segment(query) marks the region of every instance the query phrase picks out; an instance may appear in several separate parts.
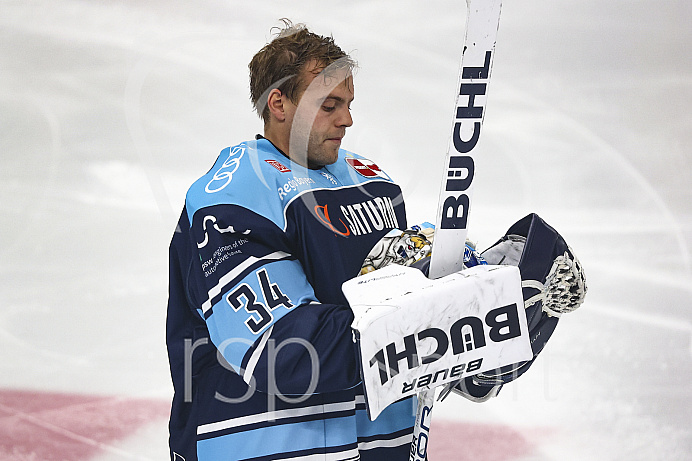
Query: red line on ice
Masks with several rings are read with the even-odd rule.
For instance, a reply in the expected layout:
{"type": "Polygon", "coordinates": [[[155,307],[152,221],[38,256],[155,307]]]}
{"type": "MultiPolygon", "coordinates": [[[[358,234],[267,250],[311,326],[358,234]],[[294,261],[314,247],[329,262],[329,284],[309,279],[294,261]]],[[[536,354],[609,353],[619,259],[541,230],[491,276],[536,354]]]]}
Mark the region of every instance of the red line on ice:
{"type": "Polygon", "coordinates": [[[161,400],[140,399],[86,395],[15,390],[0,390],[0,460],[31,460],[60,461],[68,459],[76,461],[87,459],[104,450],[111,448],[111,443],[132,434],[144,424],[157,419],[165,421],[169,410],[169,403],[161,400]]]}
{"type": "Polygon", "coordinates": [[[443,460],[481,459],[485,461],[506,461],[520,459],[533,454],[535,445],[513,427],[496,424],[486,424],[467,422],[459,422],[437,419],[433,419],[430,430],[430,442],[428,456],[432,461],[443,460]]]}

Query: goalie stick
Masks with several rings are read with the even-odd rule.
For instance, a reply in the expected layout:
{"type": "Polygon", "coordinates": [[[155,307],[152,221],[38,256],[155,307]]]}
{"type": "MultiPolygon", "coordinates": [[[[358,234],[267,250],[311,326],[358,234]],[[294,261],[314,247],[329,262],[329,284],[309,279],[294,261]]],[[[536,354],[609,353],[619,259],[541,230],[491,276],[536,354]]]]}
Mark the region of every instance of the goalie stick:
{"type": "MultiPolygon", "coordinates": [[[[500,16],[501,0],[467,0],[467,21],[459,75],[451,138],[449,142],[438,203],[429,274],[429,278],[438,278],[462,270],[467,232],[467,224],[472,195],[472,188],[475,171],[474,150],[477,145],[482,127],[486,92],[490,76],[500,16]]],[[[434,388],[419,393],[416,420],[410,454],[410,461],[426,461],[432,408],[435,395],[434,388]]]]}

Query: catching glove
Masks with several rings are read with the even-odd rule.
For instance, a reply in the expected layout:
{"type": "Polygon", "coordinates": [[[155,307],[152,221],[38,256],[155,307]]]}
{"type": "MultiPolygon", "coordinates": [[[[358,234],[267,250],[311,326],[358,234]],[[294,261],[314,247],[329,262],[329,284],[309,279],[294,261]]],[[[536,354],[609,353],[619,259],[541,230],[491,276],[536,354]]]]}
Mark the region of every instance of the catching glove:
{"type": "Polygon", "coordinates": [[[551,227],[536,214],[530,214],[513,225],[500,240],[480,254],[490,265],[518,265],[522,280],[522,290],[533,355],[531,360],[488,371],[449,385],[443,391],[440,396],[444,399],[450,390],[471,400],[481,402],[497,395],[503,384],[513,381],[527,371],[543,348],[554,331],[561,315],[575,310],[582,304],[587,291],[587,287],[583,268],[571,249],[559,233],[551,227]]]}

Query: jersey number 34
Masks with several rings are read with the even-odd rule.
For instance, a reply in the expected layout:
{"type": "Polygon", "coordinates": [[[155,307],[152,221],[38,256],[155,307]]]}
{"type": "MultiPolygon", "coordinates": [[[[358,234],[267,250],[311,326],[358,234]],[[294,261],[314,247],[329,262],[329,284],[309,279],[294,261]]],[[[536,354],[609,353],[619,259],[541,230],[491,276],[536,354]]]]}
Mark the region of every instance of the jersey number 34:
{"type": "Polygon", "coordinates": [[[256,272],[261,290],[261,297],[265,302],[259,300],[256,292],[249,284],[245,283],[241,284],[237,288],[227,295],[226,300],[236,313],[243,308],[250,315],[244,323],[253,334],[259,334],[265,327],[273,322],[274,318],[272,310],[282,305],[288,309],[292,308],[293,305],[288,297],[281,290],[277,284],[270,282],[266,269],[262,269],[256,272]]]}

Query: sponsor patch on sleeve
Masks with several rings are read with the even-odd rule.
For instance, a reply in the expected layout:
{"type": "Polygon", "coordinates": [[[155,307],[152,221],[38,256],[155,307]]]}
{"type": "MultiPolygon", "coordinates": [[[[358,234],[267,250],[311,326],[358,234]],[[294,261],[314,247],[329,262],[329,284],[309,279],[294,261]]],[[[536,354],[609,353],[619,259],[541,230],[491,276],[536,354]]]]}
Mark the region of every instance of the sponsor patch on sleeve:
{"type": "Polygon", "coordinates": [[[345,159],[349,166],[361,175],[367,178],[380,177],[387,179],[390,178],[373,162],[364,158],[359,159],[353,157],[349,157],[345,159]]]}
{"type": "Polygon", "coordinates": [[[270,159],[268,159],[264,161],[266,162],[275,168],[279,171],[283,173],[292,171],[290,169],[278,161],[270,159]]]}

